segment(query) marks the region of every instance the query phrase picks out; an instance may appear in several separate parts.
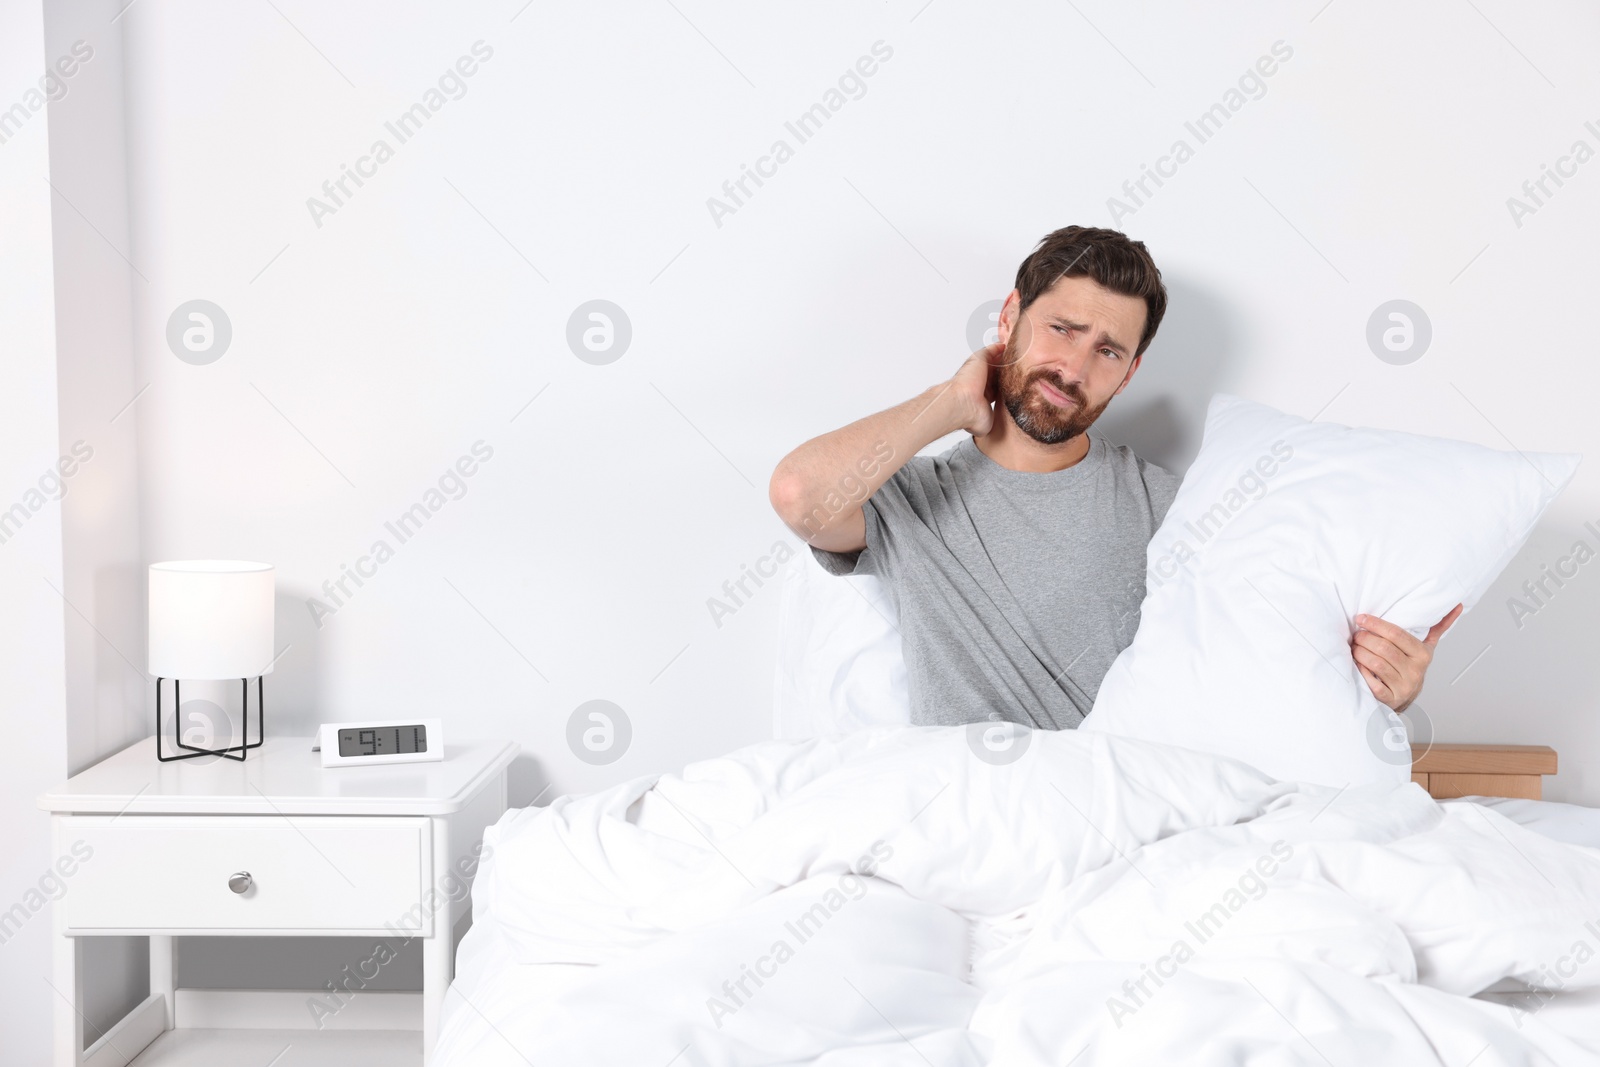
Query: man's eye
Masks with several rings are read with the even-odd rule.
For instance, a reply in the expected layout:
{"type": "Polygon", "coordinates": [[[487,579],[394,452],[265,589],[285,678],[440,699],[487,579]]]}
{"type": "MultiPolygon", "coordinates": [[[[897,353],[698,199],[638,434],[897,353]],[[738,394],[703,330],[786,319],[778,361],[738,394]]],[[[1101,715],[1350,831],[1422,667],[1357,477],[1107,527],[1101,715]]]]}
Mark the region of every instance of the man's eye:
{"type": "Polygon", "coordinates": [[[1066,331],[1063,327],[1058,324],[1052,324],[1052,328],[1058,332],[1065,333],[1066,331]]]}
{"type": "Polygon", "coordinates": [[[1108,356],[1114,359],[1120,358],[1120,353],[1110,349],[1102,349],[1102,352],[1108,356]]]}

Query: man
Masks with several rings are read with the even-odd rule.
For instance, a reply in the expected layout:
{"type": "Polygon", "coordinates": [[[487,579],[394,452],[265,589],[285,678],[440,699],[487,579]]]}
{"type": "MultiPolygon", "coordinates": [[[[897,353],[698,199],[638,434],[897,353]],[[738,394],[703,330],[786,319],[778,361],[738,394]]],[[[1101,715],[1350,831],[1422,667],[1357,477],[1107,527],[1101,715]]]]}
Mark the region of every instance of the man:
{"type": "MultiPolygon", "coordinates": [[[[1022,263],[999,317],[999,341],[969,357],[951,379],[904,403],[807,442],[782,459],[771,479],[770,498],[779,515],[832,574],[872,573],[884,581],[899,610],[914,724],[956,725],[999,718],[1047,729],[1075,728],[1090,711],[1101,681],[1116,656],[1133,639],[1143,598],[1146,548],[1177,492],[1179,478],[1086,431],[1132,380],[1166,310],[1166,290],[1146,247],[1114,230],[1070,226],[1047,235],[1022,263]],[[958,429],[972,435],[938,457],[915,456],[920,449],[958,429]]],[[[1398,711],[1407,707],[1420,689],[1437,640],[1461,612],[1459,605],[1421,640],[1384,620],[1359,615],[1351,653],[1376,698],[1398,711]]]]}

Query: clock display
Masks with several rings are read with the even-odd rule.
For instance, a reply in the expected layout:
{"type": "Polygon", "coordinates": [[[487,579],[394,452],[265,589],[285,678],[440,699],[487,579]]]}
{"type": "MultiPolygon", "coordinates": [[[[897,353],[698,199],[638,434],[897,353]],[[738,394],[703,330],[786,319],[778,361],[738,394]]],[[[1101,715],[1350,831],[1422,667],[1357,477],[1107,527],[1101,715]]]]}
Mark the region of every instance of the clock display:
{"type": "Polygon", "coordinates": [[[423,753],[428,751],[426,725],[419,724],[395,727],[338,729],[338,749],[340,757],[382,756],[411,753],[423,753]]]}

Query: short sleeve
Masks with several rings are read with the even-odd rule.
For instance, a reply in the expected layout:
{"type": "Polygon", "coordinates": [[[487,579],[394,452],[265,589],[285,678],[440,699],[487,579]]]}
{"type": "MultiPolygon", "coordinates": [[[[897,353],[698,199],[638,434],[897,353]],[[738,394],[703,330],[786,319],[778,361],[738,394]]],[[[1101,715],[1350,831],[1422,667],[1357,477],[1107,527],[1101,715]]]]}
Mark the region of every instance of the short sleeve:
{"type": "Polygon", "coordinates": [[[839,553],[811,546],[812,555],[824,569],[835,576],[868,575],[887,577],[886,569],[882,565],[885,556],[882,533],[882,519],[872,497],[861,503],[867,547],[858,551],[839,553]]]}
{"type": "Polygon", "coordinates": [[[1152,515],[1157,526],[1162,523],[1175,498],[1181,483],[1181,477],[1170,472],[1154,464],[1141,461],[1142,473],[1151,504],[1152,515]]]}

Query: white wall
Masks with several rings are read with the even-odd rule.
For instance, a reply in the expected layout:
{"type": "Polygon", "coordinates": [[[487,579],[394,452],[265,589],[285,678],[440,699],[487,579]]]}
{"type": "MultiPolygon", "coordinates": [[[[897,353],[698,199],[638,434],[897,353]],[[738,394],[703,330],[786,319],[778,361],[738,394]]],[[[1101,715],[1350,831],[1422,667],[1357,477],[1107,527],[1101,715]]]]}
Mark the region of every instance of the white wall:
{"type": "MultiPolygon", "coordinates": [[[[1191,453],[1206,395],[1227,388],[1299,413],[1531,449],[1596,451],[1588,394],[1596,379],[1588,311],[1600,162],[1587,167],[1518,228],[1504,201],[1587,130],[1600,15],[1582,5],[1299,3],[1196,8],[912,3],[885,5],[472,5],[142,4],[127,15],[135,256],[151,283],[138,289],[139,428],[148,557],[227,554],[274,560],[285,596],[274,730],[305,729],[325,718],[441,711],[454,732],[515,736],[537,762],[519,788],[574,790],[674,765],[767,735],[776,596],[766,588],[718,629],[705,602],[786,535],[767,508],[764,479],[798,440],[910,395],[957,366],[973,309],[1004,294],[1031,243],[1066,222],[1112,224],[1107,201],[1182,136],[1197,150],[1121,227],[1149,243],[1171,284],[1174,306],[1140,378],[1107,417],[1107,429],[1180,468],[1191,453]],[[359,558],[477,440],[495,457],[318,630],[303,603],[359,558]],[[591,697],[617,701],[634,722],[633,748],[611,767],[590,768],[566,749],[566,717],[591,697]],[[1432,349],[1408,367],[1380,363],[1363,340],[1368,314],[1396,296],[1421,304],[1434,324],[1432,349]],[[161,336],[171,310],[198,296],[227,310],[232,347],[207,367],[178,361],[161,336]],[[588,366],[563,341],[568,315],[594,297],[626,308],[635,338],[617,363],[588,366]],[[807,144],[784,129],[879,40],[894,52],[807,144]],[[481,39],[494,53],[406,144],[384,129],[481,39]],[[1279,40],[1293,53],[1207,144],[1185,130],[1279,40]],[[795,155],[718,226],[705,202],[782,137],[795,155]],[[395,153],[334,212],[315,220],[306,203],[383,138],[395,153]]],[[[1600,578],[1585,572],[1517,630],[1503,601],[1600,517],[1600,467],[1587,466],[1498,589],[1445,640],[1423,701],[1444,738],[1552,743],[1565,761],[1550,795],[1600,804],[1600,733],[1591,710],[1597,666],[1581,649],[1600,606],[1600,578]]]]}
{"type": "Polygon", "coordinates": [[[0,0],[0,110],[21,103],[25,111],[0,129],[0,361],[5,383],[0,392],[0,511],[14,516],[9,523],[0,515],[0,605],[0,699],[7,740],[0,747],[0,856],[0,1043],[6,1063],[49,1062],[49,1023],[58,997],[51,987],[51,918],[48,899],[60,893],[46,815],[37,809],[34,799],[66,774],[64,618],[61,517],[53,482],[46,477],[58,462],[56,373],[53,326],[51,205],[46,105],[31,108],[28,93],[45,71],[44,31],[37,3],[0,0]]]}

